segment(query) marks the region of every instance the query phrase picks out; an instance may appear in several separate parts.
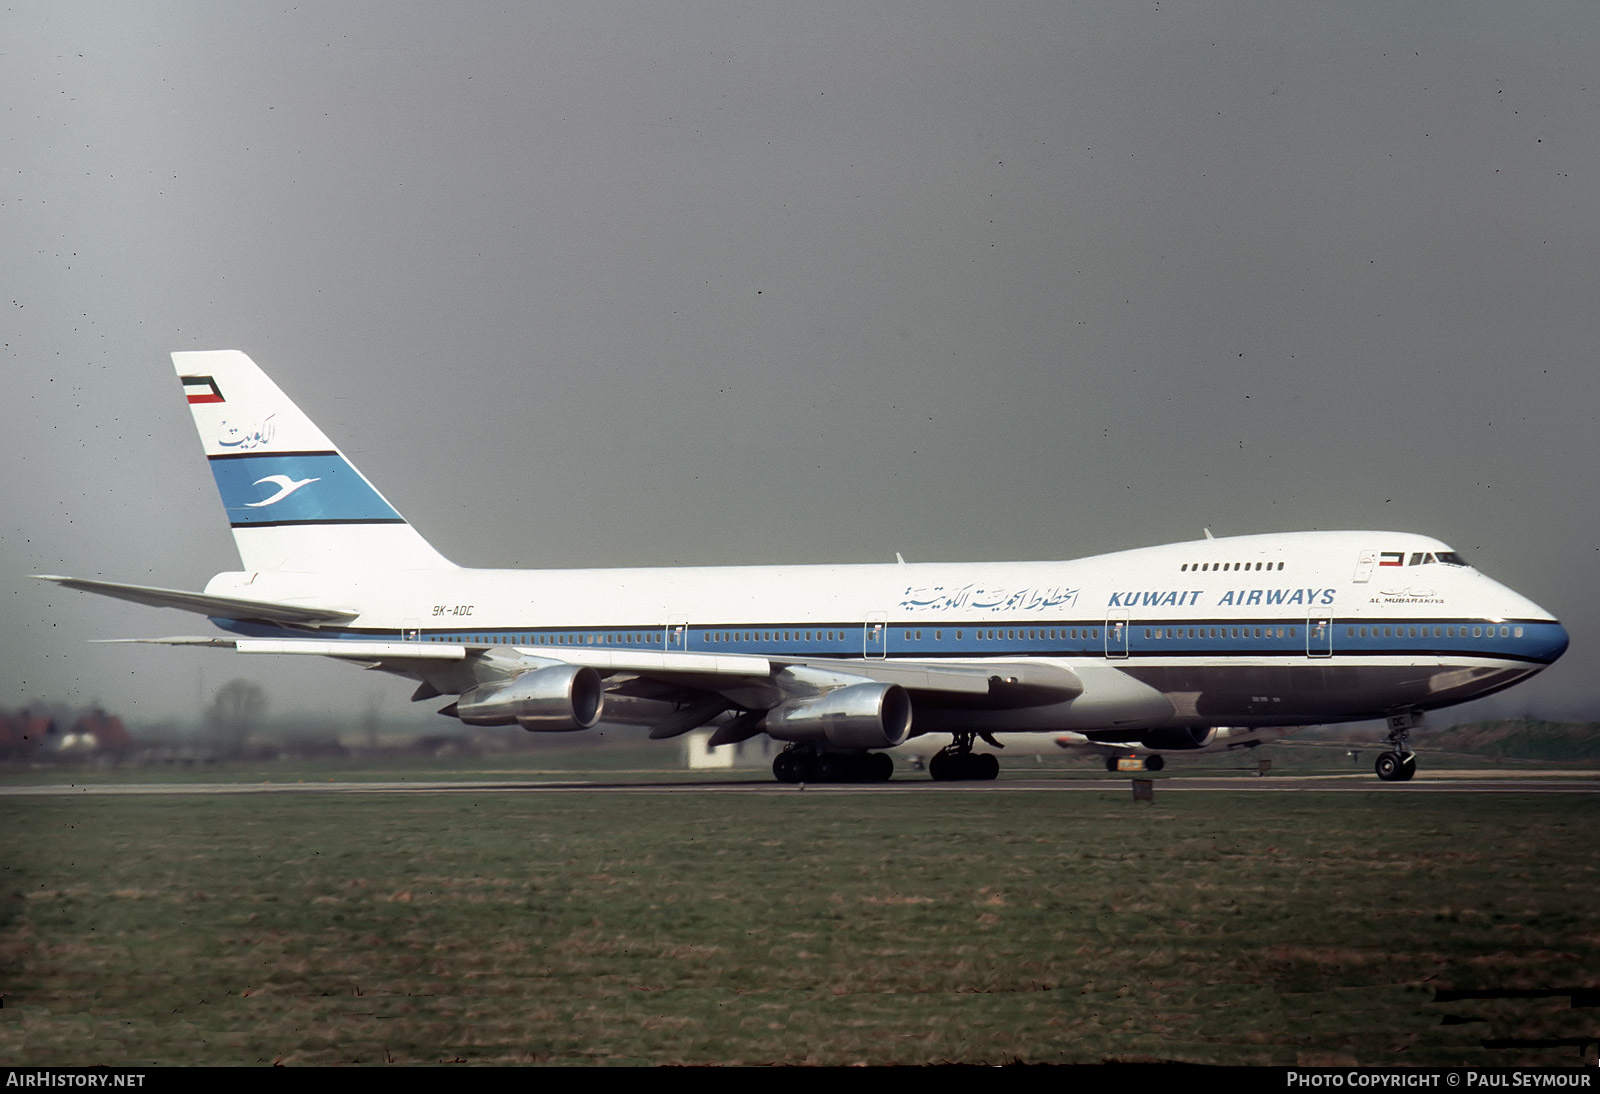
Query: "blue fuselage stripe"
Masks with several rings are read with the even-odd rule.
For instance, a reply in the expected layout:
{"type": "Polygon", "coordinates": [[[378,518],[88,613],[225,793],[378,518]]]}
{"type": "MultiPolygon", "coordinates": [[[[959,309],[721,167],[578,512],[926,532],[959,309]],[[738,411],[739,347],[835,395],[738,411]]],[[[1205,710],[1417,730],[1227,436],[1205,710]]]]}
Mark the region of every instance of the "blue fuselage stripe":
{"type": "Polygon", "coordinates": [[[1561,624],[1546,620],[1427,619],[1334,621],[1330,634],[1303,619],[1142,621],[1126,627],[1126,654],[1120,637],[1103,622],[1063,621],[1021,627],[941,623],[938,627],[901,624],[811,623],[617,627],[425,628],[418,632],[371,628],[319,628],[312,632],[265,624],[213,620],[222,629],[250,637],[317,637],[367,641],[403,638],[472,645],[514,645],[619,650],[662,650],[783,657],[877,657],[931,659],[987,657],[1097,657],[1119,662],[1176,657],[1212,658],[1465,657],[1550,664],[1566,649],[1567,635],[1561,624]]]}

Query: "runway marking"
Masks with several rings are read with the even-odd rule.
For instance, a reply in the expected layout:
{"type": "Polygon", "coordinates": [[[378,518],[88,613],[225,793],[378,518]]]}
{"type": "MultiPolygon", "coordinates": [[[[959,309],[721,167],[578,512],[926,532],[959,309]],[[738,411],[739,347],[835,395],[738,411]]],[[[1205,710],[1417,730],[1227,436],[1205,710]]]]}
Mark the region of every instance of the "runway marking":
{"type": "MultiPolygon", "coordinates": [[[[1071,792],[1129,793],[1132,779],[1027,780],[1013,779],[990,782],[934,782],[918,778],[874,784],[783,784],[771,781],[622,783],[579,780],[527,781],[461,781],[232,783],[68,784],[0,787],[0,797],[113,796],[183,796],[273,794],[542,793],[763,794],[823,793],[852,794],[1071,792]]],[[[1154,778],[1156,793],[1266,792],[1271,793],[1600,794],[1600,777],[1588,772],[1568,777],[1559,772],[1492,776],[1475,773],[1423,776],[1404,784],[1383,783],[1369,775],[1154,778]]]]}

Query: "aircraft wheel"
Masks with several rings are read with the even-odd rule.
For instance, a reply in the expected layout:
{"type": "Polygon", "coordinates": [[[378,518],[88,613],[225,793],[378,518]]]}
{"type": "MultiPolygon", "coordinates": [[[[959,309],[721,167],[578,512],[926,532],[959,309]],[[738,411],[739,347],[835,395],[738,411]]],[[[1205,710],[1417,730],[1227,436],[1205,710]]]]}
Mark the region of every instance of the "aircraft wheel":
{"type": "Polygon", "coordinates": [[[888,754],[880,752],[869,755],[868,764],[869,778],[865,781],[878,782],[888,782],[892,778],[894,767],[893,760],[888,754]]]}
{"type": "Polygon", "coordinates": [[[969,777],[976,780],[995,780],[999,772],[999,766],[998,759],[992,754],[974,754],[972,758],[972,769],[969,777]]]}
{"type": "Polygon", "coordinates": [[[941,752],[935,754],[931,759],[928,765],[928,771],[931,778],[936,781],[947,781],[959,777],[955,768],[954,757],[941,752]]]}
{"type": "Polygon", "coordinates": [[[1107,756],[1105,760],[1105,766],[1107,771],[1114,774],[1118,771],[1119,758],[1115,756],[1107,756]]]}
{"type": "Polygon", "coordinates": [[[1388,782],[1403,781],[1401,757],[1395,752],[1384,752],[1378,758],[1375,764],[1375,772],[1380,780],[1388,782]]]}
{"type": "Polygon", "coordinates": [[[804,768],[800,757],[791,752],[782,752],[774,759],[772,767],[775,778],[779,781],[785,783],[798,783],[804,780],[804,768]]]}
{"type": "Polygon", "coordinates": [[[1144,759],[1145,767],[1147,771],[1156,772],[1160,771],[1165,767],[1164,758],[1159,754],[1151,754],[1144,759]]]}
{"type": "Polygon", "coordinates": [[[1413,753],[1402,758],[1399,769],[1398,781],[1408,781],[1412,779],[1416,772],[1416,758],[1413,753]]]}

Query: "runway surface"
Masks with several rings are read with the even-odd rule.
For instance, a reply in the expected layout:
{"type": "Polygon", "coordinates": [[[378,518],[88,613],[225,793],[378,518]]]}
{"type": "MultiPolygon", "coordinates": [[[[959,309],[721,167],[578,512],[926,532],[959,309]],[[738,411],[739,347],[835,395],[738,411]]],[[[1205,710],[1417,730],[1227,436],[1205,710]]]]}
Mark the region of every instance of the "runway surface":
{"type": "MultiPolygon", "coordinates": [[[[184,796],[246,794],[510,794],[533,793],[713,794],[869,794],[1058,792],[1063,793],[1130,793],[1134,778],[1039,779],[1012,778],[991,782],[934,782],[921,775],[909,774],[881,784],[783,784],[755,776],[749,781],[697,781],[691,776],[664,776],[654,781],[617,782],[600,779],[341,781],[311,782],[62,784],[0,787],[0,797],[113,796],[184,796]]],[[[1600,772],[1522,772],[1481,770],[1420,773],[1411,783],[1387,784],[1366,773],[1304,776],[1162,776],[1151,779],[1153,794],[1225,792],[1274,793],[1497,794],[1600,794],[1600,772]]]]}

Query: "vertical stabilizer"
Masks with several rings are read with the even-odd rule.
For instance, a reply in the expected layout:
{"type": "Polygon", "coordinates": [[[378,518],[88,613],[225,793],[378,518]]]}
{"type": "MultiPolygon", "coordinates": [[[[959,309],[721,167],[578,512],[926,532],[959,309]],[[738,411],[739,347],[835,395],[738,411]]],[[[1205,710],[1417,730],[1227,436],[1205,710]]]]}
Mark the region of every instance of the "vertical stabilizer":
{"type": "Polygon", "coordinates": [[[246,571],[316,572],[453,568],[452,564],[429,545],[289,398],[241,351],[174,352],[172,356],[246,571]]]}

